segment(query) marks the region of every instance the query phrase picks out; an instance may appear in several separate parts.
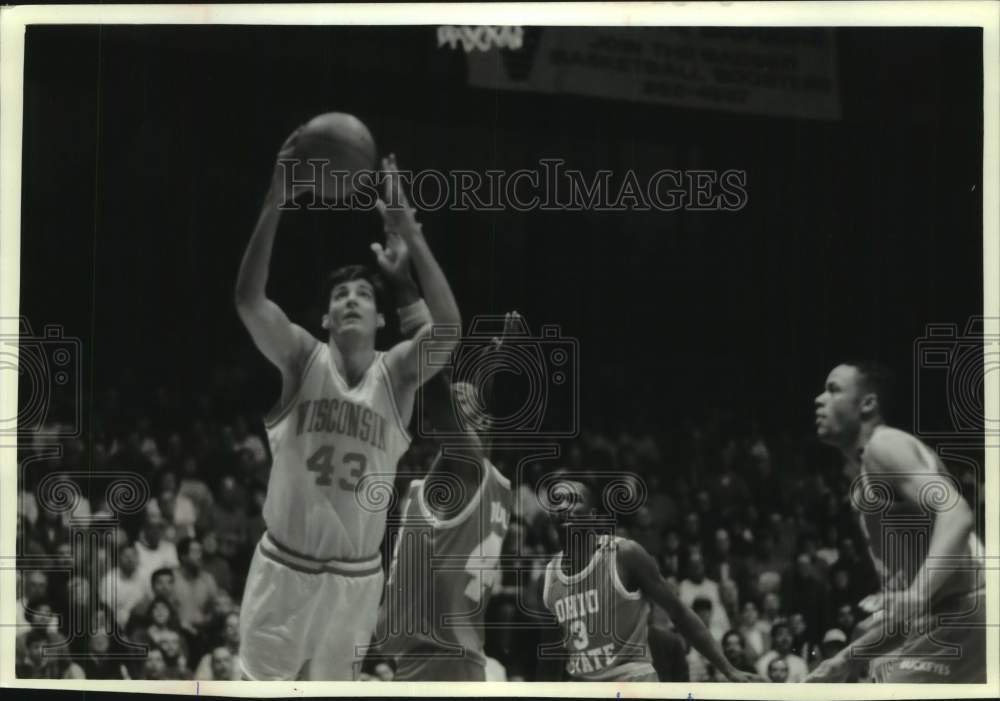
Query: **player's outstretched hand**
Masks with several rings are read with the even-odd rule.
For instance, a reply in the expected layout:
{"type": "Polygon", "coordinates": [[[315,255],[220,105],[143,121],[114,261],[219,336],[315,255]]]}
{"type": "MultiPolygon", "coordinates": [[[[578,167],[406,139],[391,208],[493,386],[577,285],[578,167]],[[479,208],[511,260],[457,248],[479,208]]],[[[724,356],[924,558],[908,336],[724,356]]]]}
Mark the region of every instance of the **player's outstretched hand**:
{"type": "Polygon", "coordinates": [[[492,346],[496,350],[502,347],[504,340],[509,336],[515,335],[519,333],[523,327],[520,314],[516,310],[505,313],[504,324],[501,335],[492,337],[492,346]]]}
{"type": "Polygon", "coordinates": [[[405,241],[422,233],[421,226],[415,217],[416,211],[410,204],[403,189],[394,153],[387,157],[382,159],[382,170],[386,175],[383,181],[384,195],[376,201],[376,206],[382,218],[386,233],[393,232],[402,236],[405,241]]]}
{"type": "Polygon", "coordinates": [[[384,276],[397,288],[405,284],[410,284],[412,280],[409,262],[409,249],[405,241],[397,232],[386,229],[386,241],[384,247],[381,243],[375,242],[370,246],[376,257],[377,263],[384,276]]]}

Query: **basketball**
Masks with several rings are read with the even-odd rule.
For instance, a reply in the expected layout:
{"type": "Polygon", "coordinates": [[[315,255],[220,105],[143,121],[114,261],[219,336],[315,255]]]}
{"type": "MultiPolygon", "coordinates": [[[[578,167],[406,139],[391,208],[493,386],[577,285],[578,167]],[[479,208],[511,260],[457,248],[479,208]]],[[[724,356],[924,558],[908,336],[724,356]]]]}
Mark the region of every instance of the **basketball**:
{"type": "Polygon", "coordinates": [[[316,179],[320,184],[320,191],[316,194],[324,203],[340,202],[354,191],[356,183],[354,177],[357,172],[371,170],[375,167],[376,148],[373,136],[363,122],[353,115],[337,112],[331,112],[316,116],[304,125],[297,141],[296,156],[303,160],[318,160],[323,162],[316,164],[317,174],[316,179]]]}

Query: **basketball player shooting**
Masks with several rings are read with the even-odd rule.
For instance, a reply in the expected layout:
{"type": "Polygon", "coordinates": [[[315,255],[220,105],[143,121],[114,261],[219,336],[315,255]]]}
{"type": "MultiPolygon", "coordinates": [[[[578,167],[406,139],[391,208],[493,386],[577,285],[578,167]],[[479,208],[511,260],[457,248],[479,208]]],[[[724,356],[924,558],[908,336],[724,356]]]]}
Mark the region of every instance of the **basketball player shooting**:
{"type": "Polygon", "coordinates": [[[864,675],[868,662],[873,681],[892,683],[982,683],[986,682],[985,593],[981,542],[974,532],[974,517],[964,499],[956,489],[937,455],[913,435],[885,425],[883,408],[888,396],[888,374],[879,365],[869,363],[842,363],[828,374],[823,393],[815,398],[818,439],[842,452],[853,483],[851,501],[859,515],[872,557],[882,579],[882,609],[860,624],[861,635],[834,657],[821,663],[806,679],[811,682],[839,682],[855,672],[864,675]]]}
{"type": "Polygon", "coordinates": [[[556,503],[550,515],[556,525],[562,549],[546,567],[543,588],[543,602],[556,618],[564,636],[563,645],[568,653],[566,672],[574,681],[658,682],[658,676],[652,664],[648,639],[648,622],[651,602],[664,608],[686,639],[732,682],[758,682],[764,679],[735,668],[697,615],[677,598],[661,575],[654,559],[636,542],[606,533],[607,525],[600,522],[594,496],[590,488],[580,481],[566,480],[558,483],[551,492],[556,503]]]}
{"type": "MultiPolygon", "coordinates": [[[[379,622],[379,653],[395,659],[397,681],[486,681],[485,614],[492,591],[500,576],[498,561],[509,523],[512,497],[509,480],[488,460],[491,388],[453,378],[449,368],[425,387],[423,401],[437,429],[450,436],[440,446],[426,478],[412,481],[401,509],[402,523],[397,539],[379,622]]],[[[503,335],[473,351],[487,354],[498,351],[506,334],[519,327],[519,316],[515,312],[507,314],[503,335]]],[[[409,286],[404,279],[398,285],[404,289],[409,286]]],[[[491,384],[492,373],[483,384],[491,384]]]]}
{"type": "Polygon", "coordinates": [[[375,350],[375,333],[386,323],[377,303],[381,280],[365,266],[349,266],[333,271],[328,280],[322,326],[328,337],[321,342],[291,320],[266,294],[269,264],[280,215],[284,184],[280,162],[294,157],[299,130],[284,143],[259,219],[241,263],[235,293],[237,311],[259,350],[282,374],[281,399],[265,420],[273,461],[263,513],[267,529],[253,554],[242,605],[240,658],[244,678],[252,680],[351,680],[357,677],[360,655],[374,631],[383,583],[380,547],[385,528],[385,512],[364,504],[355,492],[365,475],[391,476],[411,440],[407,431],[418,383],[433,376],[438,367],[420,367],[419,341],[437,326],[460,326],[459,312],[451,291],[401,190],[394,157],[384,158],[385,198],[377,203],[386,229],[404,241],[425,297],[400,310],[401,319],[418,329],[413,337],[383,353],[375,350]]]}

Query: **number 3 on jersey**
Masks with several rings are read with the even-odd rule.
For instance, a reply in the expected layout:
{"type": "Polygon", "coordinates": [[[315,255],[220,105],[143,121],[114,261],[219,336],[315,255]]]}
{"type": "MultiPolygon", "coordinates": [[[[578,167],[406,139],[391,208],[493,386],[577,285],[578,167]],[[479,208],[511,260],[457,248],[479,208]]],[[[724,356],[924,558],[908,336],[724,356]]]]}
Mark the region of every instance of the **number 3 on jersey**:
{"type": "MultiPolygon", "coordinates": [[[[307,459],[306,464],[309,471],[318,473],[315,484],[319,486],[329,486],[333,484],[333,474],[336,470],[335,455],[335,450],[333,446],[321,446],[307,459]]],[[[350,480],[341,476],[338,481],[340,488],[350,491],[355,490],[367,466],[367,459],[365,455],[358,453],[348,453],[343,456],[341,463],[346,466],[350,466],[348,472],[350,480]]]]}

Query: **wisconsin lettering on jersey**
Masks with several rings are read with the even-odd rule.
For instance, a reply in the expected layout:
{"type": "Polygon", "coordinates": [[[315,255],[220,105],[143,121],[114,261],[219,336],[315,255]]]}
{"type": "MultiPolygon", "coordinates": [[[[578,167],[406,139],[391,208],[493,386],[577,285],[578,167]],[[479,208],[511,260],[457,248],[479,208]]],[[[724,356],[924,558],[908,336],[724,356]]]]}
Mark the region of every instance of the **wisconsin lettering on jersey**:
{"type": "Polygon", "coordinates": [[[386,450],[386,435],[389,424],[386,419],[369,408],[345,400],[333,399],[304,400],[297,406],[296,425],[296,436],[300,436],[304,433],[336,433],[363,441],[380,450],[386,450]]]}
{"type": "MultiPolygon", "coordinates": [[[[597,588],[585,591],[571,594],[556,600],[554,607],[558,622],[565,625],[569,633],[568,648],[571,654],[566,667],[571,674],[578,675],[594,672],[614,665],[618,659],[614,656],[615,642],[589,648],[592,630],[588,631],[588,626],[585,617],[600,613],[600,600],[597,588]]],[[[590,622],[594,623],[595,619],[591,617],[590,622]]]]}

